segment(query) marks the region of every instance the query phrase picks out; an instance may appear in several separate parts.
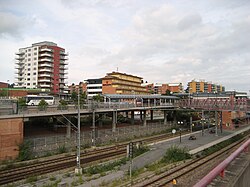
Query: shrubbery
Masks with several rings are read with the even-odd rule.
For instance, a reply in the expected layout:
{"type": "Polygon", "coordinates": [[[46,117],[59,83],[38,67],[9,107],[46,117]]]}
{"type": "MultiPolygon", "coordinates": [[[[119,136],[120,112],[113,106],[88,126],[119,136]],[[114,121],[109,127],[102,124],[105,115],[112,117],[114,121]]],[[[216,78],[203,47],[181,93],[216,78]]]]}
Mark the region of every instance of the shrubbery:
{"type": "Polygon", "coordinates": [[[161,161],[165,163],[171,163],[180,161],[185,160],[191,158],[191,156],[188,152],[187,148],[181,148],[177,146],[172,146],[166,151],[165,155],[161,161]]]}

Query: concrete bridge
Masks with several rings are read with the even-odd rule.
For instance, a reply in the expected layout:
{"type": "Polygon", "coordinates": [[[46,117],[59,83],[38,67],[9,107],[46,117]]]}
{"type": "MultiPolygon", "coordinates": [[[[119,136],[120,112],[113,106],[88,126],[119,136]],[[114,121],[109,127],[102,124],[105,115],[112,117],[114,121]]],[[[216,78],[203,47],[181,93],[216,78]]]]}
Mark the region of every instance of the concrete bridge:
{"type": "MultiPolygon", "coordinates": [[[[93,115],[93,121],[95,121],[95,115],[98,114],[101,120],[104,113],[112,113],[112,130],[115,131],[117,122],[117,112],[124,112],[127,117],[130,112],[131,119],[131,123],[134,124],[135,111],[139,111],[143,127],[147,125],[146,115],[147,111],[150,111],[150,119],[153,120],[153,110],[159,110],[164,111],[164,124],[168,123],[167,122],[167,111],[184,110],[207,110],[221,112],[226,112],[226,113],[234,111],[239,112],[245,112],[250,111],[250,104],[248,99],[231,100],[229,99],[216,99],[177,99],[169,101],[165,100],[165,101],[141,103],[114,102],[96,103],[85,105],[79,111],[81,115],[93,115]]],[[[18,110],[16,114],[0,115],[0,161],[9,157],[14,159],[18,154],[18,146],[23,140],[23,136],[24,122],[31,118],[42,117],[74,116],[78,115],[78,109],[74,106],[68,106],[68,108],[62,111],[62,108],[54,107],[49,107],[44,110],[40,110],[36,107],[29,107],[25,110],[18,110]]],[[[67,127],[67,131],[70,131],[72,123],[68,122],[67,127]]]]}

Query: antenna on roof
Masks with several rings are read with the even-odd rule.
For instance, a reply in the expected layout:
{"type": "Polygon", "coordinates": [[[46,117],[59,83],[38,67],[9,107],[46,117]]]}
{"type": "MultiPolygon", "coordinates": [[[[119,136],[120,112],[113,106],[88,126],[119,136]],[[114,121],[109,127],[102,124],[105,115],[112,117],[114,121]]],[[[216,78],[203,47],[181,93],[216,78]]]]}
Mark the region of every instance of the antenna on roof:
{"type": "Polygon", "coordinates": [[[117,73],[118,71],[118,66],[117,68],[117,73]]]}

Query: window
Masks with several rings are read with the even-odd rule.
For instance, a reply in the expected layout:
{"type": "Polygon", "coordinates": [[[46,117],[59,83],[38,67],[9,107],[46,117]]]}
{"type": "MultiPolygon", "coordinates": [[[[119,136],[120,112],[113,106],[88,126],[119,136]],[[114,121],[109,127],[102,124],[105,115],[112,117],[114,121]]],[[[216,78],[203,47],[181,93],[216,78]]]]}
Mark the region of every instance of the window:
{"type": "Polygon", "coordinates": [[[36,56],[35,58],[34,56],[34,60],[37,60],[36,56]]]}
{"type": "Polygon", "coordinates": [[[27,83],[27,85],[30,85],[30,83],[27,83]]]}
{"type": "Polygon", "coordinates": [[[30,68],[26,69],[29,71],[30,71],[30,68]]]}
{"type": "Polygon", "coordinates": [[[30,76],[30,73],[28,73],[27,76],[30,76]]]}
{"type": "Polygon", "coordinates": [[[30,52],[28,55],[29,56],[31,56],[30,52]]]}
{"type": "Polygon", "coordinates": [[[28,67],[29,66],[32,64],[28,63],[28,67]]]}
{"type": "Polygon", "coordinates": [[[36,85],[36,83],[33,83],[33,85],[36,85]]]}
{"type": "Polygon", "coordinates": [[[28,50],[29,51],[31,51],[30,47],[28,50]]]}
{"type": "Polygon", "coordinates": [[[36,70],[36,67],[34,67],[33,70],[36,70]]]}
{"type": "Polygon", "coordinates": [[[36,75],[36,72],[34,72],[33,75],[36,75]]]}
{"type": "Polygon", "coordinates": [[[27,78],[28,82],[30,79],[31,78],[27,78]]]}
{"type": "Polygon", "coordinates": [[[37,55],[36,51],[34,54],[35,55],[37,55]]]}
{"type": "Polygon", "coordinates": [[[37,48],[34,48],[34,50],[37,50],[37,48]]]}
{"type": "Polygon", "coordinates": [[[29,59],[28,57],[28,61],[31,61],[30,57],[29,59]]]}

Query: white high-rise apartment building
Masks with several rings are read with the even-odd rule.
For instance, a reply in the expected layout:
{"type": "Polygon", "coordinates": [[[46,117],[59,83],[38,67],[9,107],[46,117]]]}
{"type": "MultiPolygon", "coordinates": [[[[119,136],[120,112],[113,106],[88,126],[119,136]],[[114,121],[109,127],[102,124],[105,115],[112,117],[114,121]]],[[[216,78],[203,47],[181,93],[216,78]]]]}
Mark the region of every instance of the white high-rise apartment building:
{"type": "Polygon", "coordinates": [[[17,71],[16,73],[17,75],[15,83],[15,87],[25,88],[29,89],[38,88],[50,90],[51,93],[56,94],[63,93],[64,91],[66,81],[68,77],[66,76],[68,68],[66,67],[68,58],[67,57],[68,55],[63,48],[59,47],[54,42],[43,41],[45,42],[34,43],[31,47],[21,48],[19,50],[16,54],[17,65],[16,67],[17,71]]]}

